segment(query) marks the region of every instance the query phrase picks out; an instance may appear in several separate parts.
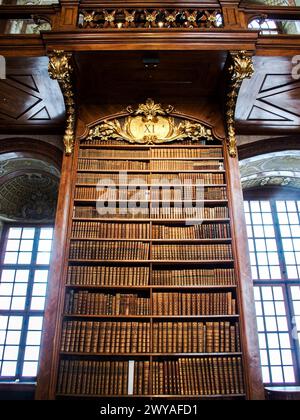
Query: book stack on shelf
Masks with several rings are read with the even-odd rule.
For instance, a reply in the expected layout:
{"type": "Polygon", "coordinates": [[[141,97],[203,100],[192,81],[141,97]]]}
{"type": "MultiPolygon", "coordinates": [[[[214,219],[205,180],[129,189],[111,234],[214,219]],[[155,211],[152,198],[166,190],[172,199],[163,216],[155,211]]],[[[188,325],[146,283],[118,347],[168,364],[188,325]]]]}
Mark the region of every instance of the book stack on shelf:
{"type": "Polygon", "coordinates": [[[73,215],[69,238],[69,257],[65,283],[65,301],[60,344],[59,370],[57,377],[57,398],[139,397],[144,398],[245,398],[246,394],[244,380],[238,290],[236,279],[231,234],[230,205],[228,201],[226,167],[222,146],[199,144],[184,145],[173,143],[168,146],[130,145],[124,142],[87,141],[79,145],[73,215]]]}

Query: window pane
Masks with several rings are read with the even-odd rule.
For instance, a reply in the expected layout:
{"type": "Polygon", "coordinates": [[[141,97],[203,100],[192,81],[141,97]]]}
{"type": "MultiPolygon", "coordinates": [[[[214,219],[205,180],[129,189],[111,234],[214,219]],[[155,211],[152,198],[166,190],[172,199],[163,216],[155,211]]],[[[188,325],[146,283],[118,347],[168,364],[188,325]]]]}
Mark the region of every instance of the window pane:
{"type": "Polygon", "coordinates": [[[22,228],[10,228],[9,231],[8,238],[11,239],[20,239],[22,234],[22,228]]]}
{"type": "Polygon", "coordinates": [[[285,263],[287,267],[287,275],[289,279],[296,279],[300,278],[300,271],[299,267],[300,263],[300,244],[299,235],[300,231],[299,216],[297,210],[297,205],[296,201],[277,201],[276,204],[281,235],[283,239],[282,241],[284,253],[285,263]]]}
{"type": "Polygon", "coordinates": [[[23,376],[26,377],[36,377],[37,375],[38,363],[36,362],[24,362],[23,372],[23,376]]]}
{"type": "Polygon", "coordinates": [[[293,338],[298,341],[298,347],[299,349],[300,339],[300,286],[292,286],[290,289],[292,298],[293,310],[293,338]]]}
{"type": "Polygon", "coordinates": [[[261,355],[261,362],[263,373],[264,382],[271,384],[280,384],[295,383],[295,377],[292,356],[292,346],[288,330],[288,324],[287,313],[285,307],[283,288],[280,286],[255,286],[255,293],[256,308],[259,308],[257,320],[259,335],[259,344],[261,355]]]}
{"type": "Polygon", "coordinates": [[[27,251],[31,252],[33,247],[33,240],[22,240],[21,243],[20,247],[20,251],[27,251]]]}
{"type": "Polygon", "coordinates": [[[1,279],[1,283],[8,282],[14,282],[15,274],[15,270],[3,270],[2,272],[1,279]]]}
{"type": "Polygon", "coordinates": [[[34,228],[24,228],[23,230],[22,239],[34,239],[36,229],[34,228]]]}
{"type": "Polygon", "coordinates": [[[49,227],[44,228],[22,227],[9,229],[4,254],[4,266],[0,273],[0,310],[7,311],[4,315],[0,315],[0,379],[11,380],[26,378],[35,378],[37,373],[45,303],[48,277],[48,271],[52,245],[53,233],[53,228],[49,227]],[[17,376],[16,366],[21,366],[17,376]],[[19,317],[10,311],[18,311],[19,317]],[[47,266],[36,269],[39,264],[47,266]],[[13,266],[4,268],[8,264],[13,266]],[[21,265],[26,265],[25,270],[21,265]]]}
{"type": "Polygon", "coordinates": [[[34,282],[37,283],[47,283],[48,279],[48,270],[36,270],[35,273],[34,278],[34,282]]]}
{"type": "Polygon", "coordinates": [[[40,234],[40,239],[53,239],[53,228],[42,228],[40,234]]]}
{"type": "Polygon", "coordinates": [[[38,361],[39,357],[39,353],[40,349],[38,346],[27,346],[25,352],[25,360],[30,361],[38,361]]]}
{"type": "Polygon", "coordinates": [[[29,324],[29,330],[36,330],[41,331],[42,329],[43,322],[43,318],[41,317],[30,317],[29,324]]]}
{"type": "Polygon", "coordinates": [[[49,265],[50,261],[50,253],[44,252],[39,252],[37,256],[37,264],[42,265],[49,265]]]}
{"type": "Polygon", "coordinates": [[[18,259],[18,253],[14,252],[7,252],[5,253],[4,264],[16,264],[18,259]]]}
{"type": "Polygon", "coordinates": [[[249,216],[247,219],[247,228],[248,232],[251,232],[251,237],[249,235],[249,246],[251,250],[251,263],[253,279],[256,280],[276,280],[280,279],[281,275],[278,253],[278,249],[275,238],[275,234],[273,218],[269,201],[248,201],[249,216]],[[250,239],[250,238],[254,237],[254,241],[250,239]]]}
{"type": "Polygon", "coordinates": [[[1,376],[6,377],[13,377],[17,374],[16,373],[17,362],[10,362],[4,361],[2,365],[1,374],[1,376]]]}
{"type": "Polygon", "coordinates": [[[39,243],[38,251],[45,252],[50,252],[51,250],[52,244],[52,240],[40,240],[39,243]]]}
{"type": "Polygon", "coordinates": [[[18,252],[19,250],[20,245],[20,241],[18,240],[8,240],[7,243],[6,250],[9,251],[14,251],[18,252]]]}

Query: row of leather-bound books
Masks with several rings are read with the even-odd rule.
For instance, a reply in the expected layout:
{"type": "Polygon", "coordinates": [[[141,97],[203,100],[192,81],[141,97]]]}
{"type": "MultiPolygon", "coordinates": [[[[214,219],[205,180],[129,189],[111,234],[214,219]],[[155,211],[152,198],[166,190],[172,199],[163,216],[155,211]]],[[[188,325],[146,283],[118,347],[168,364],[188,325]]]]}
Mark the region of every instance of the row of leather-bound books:
{"type": "Polygon", "coordinates": [[[239,323],[219,322],[155,322],[153,325],[153,352],[156,353],[237,353],[241,351],[239,327],[239,323]]]}
{"type": "Polygon", "coordinates": [[[150,208],[146,206],[140,209],[137,207],[128,207],[109,206],[111,207],[97,205],[97,208],[88,206],[74,206],[73,218],[86,219],[84,218],[105,219],[154,219],[171,219],[182,220],[180,219],[195,221],[193,220],[218,219],[225,219],[229,218],[229,212],[227,207],[208,207],[176,206],[172,207],[168,206],[166,207],[156,206],[153,202],[150,208]]]}
{"type": "Polygon", "coordinates": [[[221,148],[186,148],[182,149],[178,148],[156,148],[145,150],[147,149],[133,149],[135,148],[121,149],[88,148],[86,149],[82,148],[79,152],[79,157],[96,157],[102,159],[111,159],[115,160],[122,159],[181,159],[214,158],[222,158],[223,153],[221,148]]]}
{"type": "Polygon", "coordinates": [[[146,174],[129,174],[125,171],[120,173],[77,173],[77,184],[104,185],[128,187],[128,189],[134,189],[137,187],[144,189],[151,187],[155,188],[160,187],[181,188],[186,185],[217,184],[225,184],[224,173],[191,173],[157,174],[148,175],[146,174]]]}
{"type": "Polygon", "coordinates": [[[77,238],[100,238],[123,239],[145,239],[150,238],[150,225],[145,223],[116,223],[86,222],[82,222],[74,221],[72,225],[72,237],[77,238]]]}
{"type": "Polygon", "coordinates": [[[134,160],[117,160],[113,161],[107,160],[100,160],[89,158],[88,159],[82,158],[78,160],[78,170],[87,172],[104,171],[132,171],[137,172],[141,171],[152,172],[186,171],[193,172],[207,170],[223,170],[224,166],[223,162],[217,161],[204,161],[199,160],[195,161],[164,161],[150,162],[134,160]]]}
{"type": "Polygon", "coordinates": [[[153,361],[153,391],[154,395],[177,395],[194,396],[217,395],[243,395],[245,391],[243,376],[242,359],[239,357],[208,357],[204,358],[181,358],[177,360],[161,361],[153,361]]]}
{"type": "Polygon", "coordinates": [[[114,294],[94,293],[87,291],[77,291],[72,290],[66,295],[65,310],[65,314],[80,314],[95,315],[99,314],[108,315],[150,315],[150,298],[141,296],[137,294],[124,294],[118,293],[114,294]]]}
{"type": "Polygon", "coordinates": [[[152,239],[207,239],[226,238],[230,238],[231,234],[229,224],[223,223],[210,223],[208,224],[198,224],[190,226],[186,226],[182,227],[165,225],[152,225],[152,239]]]}
{"type": "Polygon", "coordinates": [[[153,335],[152,337],[153,347],[150,342],[151,326],[150,322],[90,321],[79,321],[66,321],[63,323],[61,347],[61,352],[68,353],[78,353],[107,354],[114,353],[118,354],[141,353],[228,353],[241,351],[240,342],[239,328],[238,324],[231,324],[228,322],[179,322],[175,321],[171,322],[153,322],[153,335]]]}
{"type": "Polygon", "coordinates": [[[170,322],[153,322],[153,326],[152,347],[150,342],[151,326],[150,322],[125,322],[116,321],[112,322],[84,321],[65,321],[63,325],[61,347],[61,351],[65,353],[78,353],[106,354],[114,353],[116,354],[139,353],[237,353],[241,352],[239,328],[238,323],[220,322],[200,322],[194,321],[180,322],[176,321],[170,322]]]}
{"type": "Polygon", "coordinates": [[[151,229],[149,224],[143,223],[130,223],[88,222],[74,221],[72,225],[72,238],[95,238],[124,239],[203,239],[230,238],[230,226],[226,223],[220,223],[198,224],[190,226],[153,225],[151,229]]]}
{"type": "MultiPolygon", "coordinates": [[[[83,149],[86,145],[91,146],[101,146],[101,149],[113,146],[120,146],[124,147],[124,144],[127,148],[136,147],[128,144],[122,139],[107,139],[103,140],[100,138],[86,138],[80,145],[83,149]]],[[[195,141],[189,139],[185,140],[174,141],[171,146],[179,147],[188,146],[195,147],[195,141]]],[[[203,145],[206,146],[206,139],[197,139],[197,146],[203,145]]],[[[155,147],[164,147],[161,145],[142,145],[140,146],[147,149],[155,147]]],[[[215,145],[215,143],[207,145],[210,146],[215,145]]],[[[220,144],[217,145],[220,147],[220,144]]]]}
{"type": "Polygon", "coordinates": [[[152,256],[153,260],[232,260],[232,248],[230,244],[212,244],[210,245],[152,245],[152,256]]]}
{"type": "Polygon", "coordinates": [[[213,293],[209,292],[195,293],[186,292],[174,293],[157,293],[153,293],[153,315],[212,315],[236,315],[237,311],[236,304],[236,299],[233,298],[232,292],[222,293],[213,293]]]}
{"type": "Polygon", "coordinates": [[[193,245],[152,245],[152,256],[150,256],[150,247],[149,243],[134,241],[130,242],[96,241],[77,241],[73,240],[70,246],[70,259],[105,260],[146,260],[150,259],[157,260],[167,260],[174,261],[178,260],[182,261],[187,260],[207,261],[220,260],[232,260],[232,249],[230,244],[193,245]]]}
{"type": "Polygon", "coordinates": [[[150,267],[94,266],[69,266],[68,268],[67,285],[88,286],[147,286],[151,285],[164,286],[209,286],[236,285],[235,278],[234,269],[230,268],[220,269],[180,269],[158,270],[152,270],[152,281],[150,282],[150,267]]]}
{"type": "MultiPolygon", "coordinates": [[[[129,361],[93,361],[71,360],[61,360],[57,390],[58,394],[79,395],[128,395],[128,385],[129,361]]],[[[149,369],[149,362],[145,362],[143,371],[140,368],[141,376],[136,376],[133,389],[133,394],[138,394],[141,380],[145,380],[145,376],[149,377],[149,370],[147,372],[147,364],[149,369]]],[[[144,388],[145,394],[148,394],[148,389],[144,388]]]]}
{"type": "Polygon", "coordinates": [[[156,148],[151,148],[151,157],[154,158],[180,159],[189,158],[222,158],[223,154],[222,148],[217,147],[209,148],[181,148],[160,147],[156,148]]]}
{"type": "Polygon", "coordinates": [[[241,357],[204,357],[202,358],[180,358],[176,360],[153,361],[152,369],[149,361],[111,361],[62,360],[60,364],[57,393],[63,395],[103,396],[114,395],[124,396],[129,395],[149,395],[192,396],[241,395],[245,394],[242,363],[241,357]],[[152,371],[152,390],[150,386],[150,377],[152,371]]]}
{"type": "Polygon", "coordinates": [[[153,312],[153,315],[173,315],[177,316],[184,315],[235,315],[237,310],[236,305],[236,301],[233,297],[232,292],[224,293],[213,293],[209,292],[201,293],[179,292],[181,293],[167,293],[157,292],[153,293],[153,307],[151,312],[150,297],[141,296],[137,294],[106,293],[98,293],[87,291],[77,291],[72,290],[66,295],[65,310],[65,314],[92,315],[149,315],[153,312]]]}
{"type": "Polygon", "coordinates": [[[137,203],[145,201],[150,204],[151,202],[162,201],[165,203],[172,202],[181,202],[192,201],[190,202],[205,200],[226,200],[227,196],[226,187],[207,187],[191,185],[178,188],[156,188],[152,187],[146,188],[119,188],[113,186],[107,187],[103,187],[102,184],[100,188],[90,187],[77,187],[75,193],[75,200],[96,200],[108,202],[121,202],[128,201],[133,203],[137,203]]]}
{"type": "Polygon", "coordinates": [[[189,268],[181,269],[171,269],[153,270],[152,273],[152,279],[153,285],[180,286],[219,286],[226,285],[231,286],[236,284],[235,275],[234,269],[230,268],[220,269],[187,269],[189,268]]]}
{"type": "MultiPolygon", "coordinates": [[[[208,160],[186,161],[182,160],[178,161],[168,161],[164,160],[166,161],[161,161],[154,162],[152,160],[151,164],[153,168],[158,166],[160,162],[162,163],[162,167],[167,168],[163,171],[178,171],[182,170],[187,171],[203,171],[207,170],[216,171],[224,171],[224,164],[223,160],[208,160]]],[[[157,171],[163,170],[161,166],[157,171]]],[[[154,169],[151,170],[155,171],[154,169]]]]}
{"type": "Polygon", "coordinates": [[[151,327],[150,322],[103,322],[81,321],[65,321],[62,330],[61,352],[84,353],[150,353],[150,331],[151,327]]]}
{"type": "Polygon", "coordinates": [[[120,243],[116,242],[84,241],[85,242],[77,241],[73,241],[70,245],[70,259],[112,260],[145,260],[149,259],[149,253],[150,247],[148,243],[138,242],[124,242],[120,243]]]}

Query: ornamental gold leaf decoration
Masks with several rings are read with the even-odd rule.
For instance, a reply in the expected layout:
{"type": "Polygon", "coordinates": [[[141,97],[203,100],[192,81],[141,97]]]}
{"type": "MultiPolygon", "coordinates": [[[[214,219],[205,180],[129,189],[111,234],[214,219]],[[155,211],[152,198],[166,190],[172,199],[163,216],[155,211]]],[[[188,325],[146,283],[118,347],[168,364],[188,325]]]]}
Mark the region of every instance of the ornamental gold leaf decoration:
{"type": "Polygon", "coordinates": [[[49,55],[49,66],[48,71],[51,78],[58,81],[63,95],[66,109],[66,126],[64,138],[65,151],[66,155],[71,155],[73,151],[75,139],[75,129],[76,117],[75,102],[72,79],[73,69],[71,63],[72,53],[66,53],[63,51],[59,51],[55,50],[52,54],[49,55]]]}
{"type": "Polygon", "coordinates": [[[170,115],[175,109],[170,106],[164,108],[159,104],[155,103],[152,99],[148,99],[145,104],[140,104],[136,110],[131,107],[126,108],[129,116],[123,121],[116,119],[104,122],[91,129],[86,140],[91,141],[95,139],[103,141],[115,140],[122,141],[126,141],[133,144],[158,144],[169,143],[178,140],[185,140],[198,141],[202,138],[212,142],[214,139],[211,129],[206,127],[202,124],[193,122],[186,120],[178,121],[170,115]]]}
{"type": "Polygon", "coordinates": [[[228,143],[229,153],[231,157],[236,157],[237,155],[236,128],[235,130],[235,114],[238,96],[242,83],[246,78],[250,79],[254,73],[254,67],[252,57],[248,55],[245,51],[241,51],[237,52],[230,52],[231,59],[231,63],[229,66],[228,71],[230,79],[226,105],[226,119],[227,127],[228,143]]]}

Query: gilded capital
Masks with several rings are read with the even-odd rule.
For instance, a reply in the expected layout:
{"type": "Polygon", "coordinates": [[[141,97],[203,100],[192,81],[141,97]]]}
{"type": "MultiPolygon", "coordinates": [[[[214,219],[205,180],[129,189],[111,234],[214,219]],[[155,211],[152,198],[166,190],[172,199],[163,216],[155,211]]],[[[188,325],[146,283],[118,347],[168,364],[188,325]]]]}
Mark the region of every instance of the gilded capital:
{"type": "Polygon", "coordinates": [[[250,79],[254,73],[254,67],[252,57],[248,55],[246,51],[241,51],[237,52],[230,52],[230,63],[228,69],[229,83],[227,96],[226,103],[226,118],[228,142],[229,153],[231,157],[236,157],[237,155],[236,129],[235,128],[235,114],[238,96],[242,83],[246,78],[250,79]]]}
{"type": "Polygon", "coordinates": [[[75,137],[75,130],[76,116],[74,92],[73,82],[72,81],[73,67],[71,63],[72,55],[71,53],[67,53],[63,51],[54,50],[54,52],[49,55],[49,69],[48,67],[49,74],[52,79],[57,80],[61,88],[64,99],[66,111],[66,128],[64,138],[65,151],[66,155],[71,155],[74,149],[75,137]]]}

